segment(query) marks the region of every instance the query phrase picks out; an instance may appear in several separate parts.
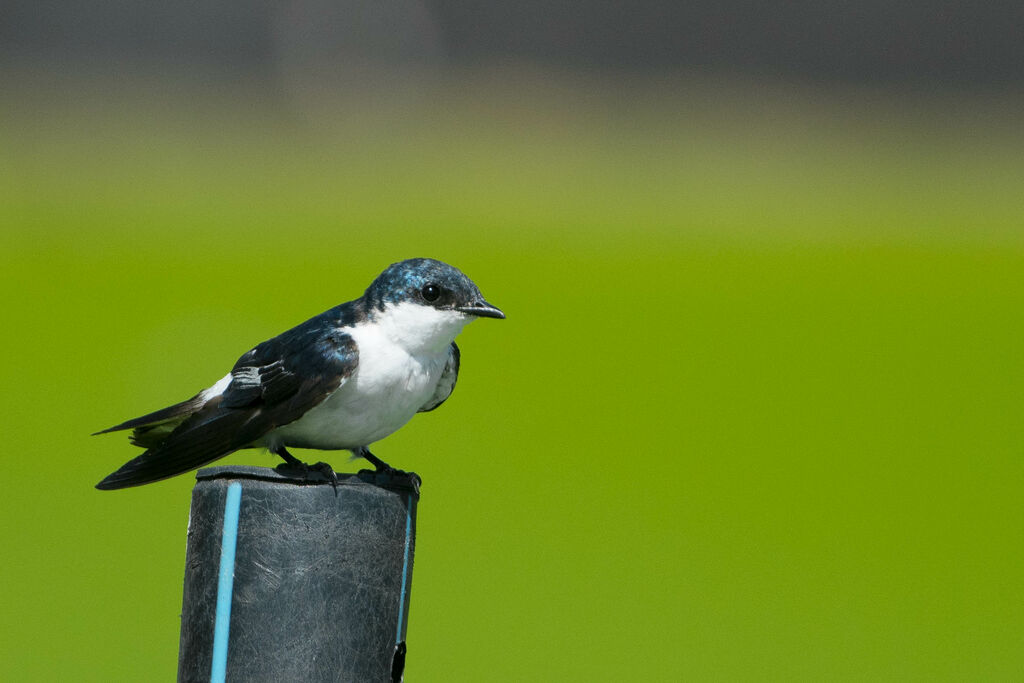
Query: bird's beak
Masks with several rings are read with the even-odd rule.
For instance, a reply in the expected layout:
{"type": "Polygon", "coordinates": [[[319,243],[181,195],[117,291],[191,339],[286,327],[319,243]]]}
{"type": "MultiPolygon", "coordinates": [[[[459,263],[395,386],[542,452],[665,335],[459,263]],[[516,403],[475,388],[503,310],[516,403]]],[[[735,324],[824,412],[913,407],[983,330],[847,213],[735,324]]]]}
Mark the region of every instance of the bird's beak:
{"type": "Polygon", "coordinates": [[[470,306],[456,307],[458,311],[471,315],[479,317],[486,317],[498,319],[504,319],[506,316],[501,310],[485,301],[481,300],[470,306]]]}

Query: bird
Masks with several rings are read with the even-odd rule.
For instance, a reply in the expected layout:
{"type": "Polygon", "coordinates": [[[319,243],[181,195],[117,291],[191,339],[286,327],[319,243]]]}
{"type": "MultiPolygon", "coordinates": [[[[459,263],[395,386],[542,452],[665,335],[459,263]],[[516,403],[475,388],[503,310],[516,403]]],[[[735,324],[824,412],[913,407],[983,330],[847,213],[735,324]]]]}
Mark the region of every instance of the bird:
{"type": "Polygon", "coordinates": [[[379,472],[399,472],[369,451],[369,446],[404,426],[416,413],[432,411],[446,401],[455,387],[460,367],[460,351],[454,340],[467,324],[479,318],[505,319],[503,311],[486,301],[473,281],[457,268],[432,258],[413,258],[393,263],[374,279],[361,297],[338,305],[246,351],[223,378],[187,400],[116,425],[94,434],[131,430],[130,442],[146,450],[95,485],[100,490],[120,489],[152,483],[196,469],[242,448],[265,448],[285,461],[279,467],[322,471],[336,484],[336,474],[326,462],[306,465],[288,451],[288,447],[350,451],[353,458],[365,458],[379,472]]]}

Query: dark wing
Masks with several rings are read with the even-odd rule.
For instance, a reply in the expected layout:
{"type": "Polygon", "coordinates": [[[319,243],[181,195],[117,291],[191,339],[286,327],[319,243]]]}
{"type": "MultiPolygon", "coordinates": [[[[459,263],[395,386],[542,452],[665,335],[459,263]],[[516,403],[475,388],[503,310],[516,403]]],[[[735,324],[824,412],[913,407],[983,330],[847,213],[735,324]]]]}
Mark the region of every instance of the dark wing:
{"type": "Polygon", "coordinates": [[[256,347],[241,357],[232,370],[232,381],[221,396],[213,397],[181,423],[161,442],[127,463],[96,486],[101,489],[116,489],[153,482],[194,469],[251,444],[273,429],[294,421],[327,398],[352,374],[358,362],[357,346],[350,336],[330,327],[325,321],[314,319],[256,347]]]}
{"type": "Polygon", "coordinates": [[[456,343],[452,342],[449,348],[449,353],[447,361],[433,395],[417,412],[428,412],[440,406],[452,393],[456,384],[460,365],[460,351],[456,343]]]}

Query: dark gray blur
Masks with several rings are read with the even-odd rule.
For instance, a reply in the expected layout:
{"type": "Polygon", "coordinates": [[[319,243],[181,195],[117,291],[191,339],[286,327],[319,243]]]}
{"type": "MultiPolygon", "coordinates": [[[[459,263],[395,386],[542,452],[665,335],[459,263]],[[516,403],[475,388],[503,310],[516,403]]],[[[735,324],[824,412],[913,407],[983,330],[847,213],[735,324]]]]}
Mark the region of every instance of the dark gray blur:
{"type": "Polygon", "coordinates": [[[167,68],[239,69],[259,75],[273,71],[281,64],[377,64],[456,65],[523,61],[558,67],[642,70],[674,69],[742,76],[810,79],[815,81],[998,87],[1024,83],[1024,4],[1019,0],[991,0],[987,2],[904,0],[809,0],[769,3],[717,0],[713,2],[520,0],[513,2],[454,0],[254,0],[212,0],[190,3],[127,0],[48,2],[36,0],[4,0],[0,7],[0,57],[12,64],[25,62],[73,67],[77,62],[167,68]]]}

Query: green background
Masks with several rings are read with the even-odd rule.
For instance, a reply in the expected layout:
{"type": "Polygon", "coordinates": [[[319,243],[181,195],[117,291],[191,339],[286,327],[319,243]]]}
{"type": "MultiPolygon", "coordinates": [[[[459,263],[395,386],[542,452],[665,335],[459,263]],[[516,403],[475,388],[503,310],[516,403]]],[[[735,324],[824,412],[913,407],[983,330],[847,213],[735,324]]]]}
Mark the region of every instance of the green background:
{"type": "MultiPolygon", "coordinates": [[[[4,466],[0,677],[4,680],[171,680],[176,664],[190,475],[134,490],[101,494],[92,485],[136,453],[121,435],[89,438],[88,433],[189,396],[218,379],[243,351],[334,304],[356,297],[384,266],[402,258],[431,255],[463,268],[509,319],[476,322],[459,337],[464,367],[453,399],[377,445],[379,456],[424,478],[409,629],[408,681],[629,680],[1019,680],[1024,673],[1022,396],[1024,273],[1024,144],[1015,101],[731,84],[592,82],[486,74],[420,92],[412,102],[328,103],[299,111],[273,105],[241,86],[160,82],[128,92],[117,83],[57,84],[0,103],[0,189],[4,466]]],[[[273,465],[266,452],[246,451],[223,462],[273,465]]]]}

